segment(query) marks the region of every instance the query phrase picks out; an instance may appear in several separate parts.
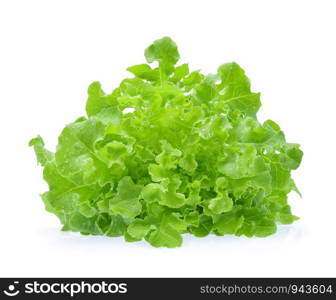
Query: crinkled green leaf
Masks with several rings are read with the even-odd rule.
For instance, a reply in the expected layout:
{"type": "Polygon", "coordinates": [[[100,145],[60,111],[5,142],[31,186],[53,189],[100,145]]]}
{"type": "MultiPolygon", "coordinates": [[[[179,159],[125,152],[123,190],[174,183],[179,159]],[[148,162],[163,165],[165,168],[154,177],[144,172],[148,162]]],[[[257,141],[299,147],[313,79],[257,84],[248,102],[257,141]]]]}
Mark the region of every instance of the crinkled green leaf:
{"type": "Polygon", "coordinates": [[[185,223],[174,214],[164,214],[161,221],[157,228],[151,232],[146,238],[146,239],[151,245],[155,247],[159,247],[163,246],[171,248],[172,247],[177,247],[182,245],[182,238],[181,234],[185,229],[185,223]]]}
{"type": "Polygon", "coordinates": [[[100,82],[94,82],[89,86],[88,91],[88,97],[86,105],[86,111],[88,115],[88,116],[92,116],[98,113],[103,109],[105,108],[109,108],[112,106],[116,106],[117,102],[116,103],[116,98],[118,94],[118,90],[114,91],[112,94],[108,95],[102,90],[100,82]]]}
{"type": "Polygon", "coordinates": [[[46,166],[48,163],[53,161],[54,159],[54,154],[44,148],[44,143],[43,139],[39,136],[35,138],[34,138],[29,142],[29,146],[33,146],[37,159],[38,163],[42,165],[42,166],[46,166]]]}
{"type": "Polygon", "coordinates": [[[136,219],[128,226],[127,230],[128,234],[132,236],[133,238],[137,239],[141,239],[145,237],[149,231],[151,227],[151,225],[144,220],[142,219],[136,219]]]}
{"type": "Polygon", "coordinates": [[[198,226],[192,226],[189,228],[189,232],[194,235],[198,237],[202,237],[206,236],[211,233],[211,232],[213,229],[213,221],[211,217],[210,216],[202,215],[201,215],[199,219],[198,226]]]}
{"type": "MultiPolygon", "coordinates": [[[[160,73],[162,77],[164,75],[171,73],[173,67],[179,59],[180,57],[175,43],[172,39],[168,37],[164,37],[164,38],[154,41],[153,44],[148,47],[145,51],[145,56],[148,63],[151,63],[155,61],[159,62],[160,67],[165,74],[160,73]]],[[[161,76],[161,81],[163,79],[161,76]]]]}
{"type": "Polygon", "coordinates": [[[153,69],[147,64],[138,64],[140,65],[135,65],[128,68],[126,69],[130,72],[133,73],[136,77],[147,80],[152,81],[156,81],[160,79],[160,74],[158,69],[153,69]]]}
{"type": "Polygon", "coordinates": [[[214,228],[218,234],[222,235],[229,234],[235,234],[237,231],[242,225],[244,221],[244,216],[239,215],[236,211],[231,211],[233,212],[229,212],[214,216],[214,228]]]}
{"type": "Polygon", "coordinates": [[[110,214],[119,214],[124,217],[130,219],[134,218],[140,214],[142,208],[141,204],[139,200],[139,196],[141,191],[141,186],[134,184],[131,177],[126,177],[122,178],[119,182],[117,189],[117,193],[115,197],[111,198],[109,204],[110,214]]]}
{"type": "Polygon", "coordinates": [[[100,214],[96,219],[96,223],[99,228],[100,232],[105,235],[110,237],[114,237],[123,236],[126,232],[129,222],[119,215],[112,215],[112,216],[105,214],[100,214]]]}

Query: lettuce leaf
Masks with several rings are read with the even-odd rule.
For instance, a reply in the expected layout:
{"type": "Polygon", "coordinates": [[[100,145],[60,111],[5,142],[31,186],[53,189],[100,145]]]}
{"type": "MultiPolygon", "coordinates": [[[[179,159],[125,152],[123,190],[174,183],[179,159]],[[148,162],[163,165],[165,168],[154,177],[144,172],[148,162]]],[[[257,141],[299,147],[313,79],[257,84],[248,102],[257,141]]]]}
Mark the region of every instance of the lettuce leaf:
{"type": "Polygon", "coordinates": [[[261,105],[260,94],[251,91],[250,82],[243,69],[235,62],[220,65],[216,74],[203,75],[200,71],[190,71],[188,64],[177,65],[180,56],[176,45],[168,36],[156,41],[145,50],[146,63],[134,65],[127,69],[133,76],[122,81],[111,93],[104,92],[99,82],[94,82],[89,86],[86,107],[87,117],[82,117],[65,126],[59,137],[56,152],[51,152],[45,148],[43,140],[40,136],[32,139],[29,145],[34,147],[38,163],[44,168],[43,176],[49,187],[42,197],[46,210],[56,215],[63,225],[62,230],[79,232],[86,235],[124,236],[126,241],[133,242],[144,239],[154,247],[177,247],[182,245],[184,233],[188,233],[200,238],[213,233],[220,236],[228,234],[263,237],[275,233],[278,223],[289,224],[297,220],[288,204],[288,192],[298,190],[291,176],[291,171],[299,167],[303,154],[298,144],[287,143],[284,134],[276,123],[270,120],[260,123],[257,118],[257,113],[261,105]]]}

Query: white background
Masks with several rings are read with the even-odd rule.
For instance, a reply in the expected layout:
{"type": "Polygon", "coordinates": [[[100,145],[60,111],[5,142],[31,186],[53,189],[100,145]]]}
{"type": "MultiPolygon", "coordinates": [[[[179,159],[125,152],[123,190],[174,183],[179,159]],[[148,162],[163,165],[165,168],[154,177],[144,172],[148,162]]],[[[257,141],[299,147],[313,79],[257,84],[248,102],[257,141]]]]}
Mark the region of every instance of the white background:
{"type": "Polygon", "coordinates": [[[336,61],[335,57],[336,1],[268,1],[195,1],[145,1],[107,1],[93,0],[23,1],[9,0],[0,2],[0,130],[1,135],[0,160],[0,276],[239,276],[336,276],[336,192],[336,124],[336,61]],[[281,226],[277,234],[268,238],[220,237],[211,236],[201,239],[185,235],[183,247],[175,249],[154,248],[144,242],[125,243],[122,238],[92,237],[59,231],[60,225],[55,216],[46,212],[38,195],[48,189],[42,178],[42,169],[36,166],[35,154],[27,145],[30,138],[40,134],[53,151],[62,127],[85,113],[86,90],[89,83],[99,80],[108,93],[128,74],[125,70],[128,66],[144,62],[143,51],[152,41],[167,35],[172,37],[178,44],[182,62],[189,62],[192,69],[201,69],[205,72],[214,72],[220,64],[234,60],[244,68],[251,79],[253,91],[261,91],[263,105],[259,114],[260,120],[273,119],[281,125],[289,142],[300,143],[305,153],[301,168],[292,173],[303,195],[302,199],[294,194],[290,195],[293,212],[302,218],[293,225],[281,226]]]}

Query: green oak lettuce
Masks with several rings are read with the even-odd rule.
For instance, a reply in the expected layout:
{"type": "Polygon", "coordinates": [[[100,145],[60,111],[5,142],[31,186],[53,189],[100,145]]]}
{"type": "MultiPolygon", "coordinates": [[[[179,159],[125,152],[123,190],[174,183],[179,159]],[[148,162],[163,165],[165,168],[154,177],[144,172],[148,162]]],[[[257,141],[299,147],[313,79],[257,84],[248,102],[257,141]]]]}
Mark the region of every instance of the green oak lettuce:
{"type": "Polygon", "coordinates": [[[118,87],[108,94],[103,91],[99,82],[94,82],[89,86],[86,107],[87,117],[81,117],[64,128],[60,135],[55,153],[46,150],[42,138],[38,136],[29,142],[34,147],[38,162],[44,167],[43,175],[50,189],[42,195],[46,210],[56,215],[63,225],[62,230],[94,235],[123,236],[127,242],[145,240],[155,247],[176,247],[182,245],[182,234],[189,233],[199,237],[215,234],[220,236],[228,234],[263,237],[275,233],[277,223],[290,224],[298,218],[292,214],[287,201],[288,192],[297,190],[290,171],[298,168],[303,154],[298,144],[287,143],[284,134],[276,123],[270,120],[260,123],[255,116],[261,106],[260,94],[251,91],[249,80],[237,63],[228,63],[220,66],[216,74],[204,75],[199,71],[190,71],[187,64],[176,65],[179,59],[179,53],[176,45],[168,36],[156,41],[145,50],[146,64],[133,65],[127,69],[134,77],[123,79],[118,87]]]}

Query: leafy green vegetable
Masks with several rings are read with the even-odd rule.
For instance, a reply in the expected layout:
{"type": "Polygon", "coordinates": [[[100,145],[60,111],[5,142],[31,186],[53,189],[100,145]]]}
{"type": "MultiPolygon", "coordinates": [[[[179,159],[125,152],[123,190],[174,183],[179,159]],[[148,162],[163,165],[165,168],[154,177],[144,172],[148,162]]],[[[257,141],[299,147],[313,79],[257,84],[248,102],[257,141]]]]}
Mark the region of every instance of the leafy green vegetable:
{"type": "Polygon", "coordinates": [[[46,210],[56,215],[63,225],[63,230],[95,235],[124,236],[126,241],[132,242],[144,239],[153,246],[176,247],[182,245],[182,234],[187,233],[200,237],[213,233],[217,235],[231,234],[262,237],[275,233],[277,223],[289,224],[296,220],[287,202],[287,195],[291,190],[298,191],[291,177],[291,171],[299,167],[303,154],[298,144],[288,144],[279,126],[271,120],[259,124],[256,115],[261,105],[259,93],[251,92],[249,80],[242,69],[235,63],[228,63],[219,67],[217,74],[204,75],[197,71],[190,72],[187,64],[175,66],[180,57],[175,43],[168,36],[156,41],[144,51],[148,64],[140,64],[127,68],[135,77],[125,79],[109,95],[103,91],[99,82],[92,83],[89,87],[86,108],[88,118],[82,117],[63,128],[55,154],[46,150],[41,136],[32,139],[29,145],[34,147],[38,161],[44,168],[44,177],[50,189],[42,195],[46,210]],[[157,61],[157,67],[148,65],[157,61]]]}

